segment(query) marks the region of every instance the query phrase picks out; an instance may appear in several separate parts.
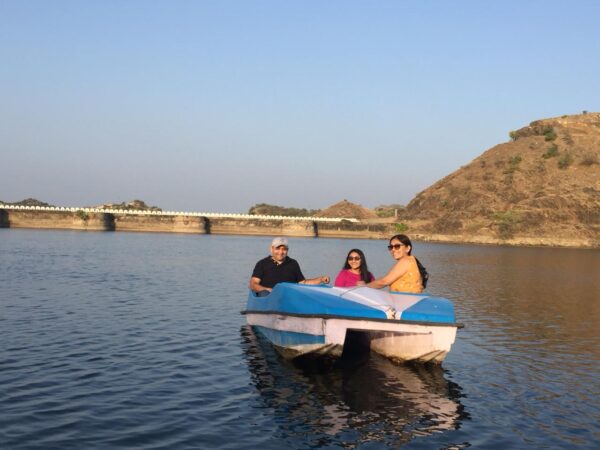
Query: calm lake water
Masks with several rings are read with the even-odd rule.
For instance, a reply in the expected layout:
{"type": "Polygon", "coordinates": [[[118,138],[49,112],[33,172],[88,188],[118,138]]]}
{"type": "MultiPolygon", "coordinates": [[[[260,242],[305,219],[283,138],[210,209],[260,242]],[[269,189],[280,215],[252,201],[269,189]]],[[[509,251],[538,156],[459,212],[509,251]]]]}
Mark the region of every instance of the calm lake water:
{"type": "MultiPolygon", "coordinates": [[[[600,448],[600,251],[493,247],[415,243],[415,253],[432,273],[428,291],[454,300],[458,321],[465,324],[442,367],[400,366],[373,355],[361,364],[338,367],[287,363],[247,328],[240,310],[244,309],[249,275],[256,261],[267,254],[270,238],[136,233],[105,233],[0,229],[0,449],[178,448],[221,449],[408,448],[600,448]]],[[[307,239],[291,239],[290,255],[300,261],[305,276],[336,275],[349,248],[362,248],[376,277],[383,274],[392,263],[383,241],[307,239]]]]}

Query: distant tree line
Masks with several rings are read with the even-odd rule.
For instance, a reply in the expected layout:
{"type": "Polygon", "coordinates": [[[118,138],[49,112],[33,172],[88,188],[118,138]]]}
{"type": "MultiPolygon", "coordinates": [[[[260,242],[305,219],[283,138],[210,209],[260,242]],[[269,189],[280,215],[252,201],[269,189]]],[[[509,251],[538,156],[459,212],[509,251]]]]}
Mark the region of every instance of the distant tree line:
{"type": "Polygon", "coordinates": [[[151,206],[147,205],[144,201],[136,199],[129,202],[124,202],[117,204],[105,204],[101,206],[105,209],[130,210],[135,210],[156,211],[162,211],[162,209],[156,206],[151,206]]]}
{"type": "Polygon", "coordinates": [[[17,206],[33,206],[48,207],[52,207],[55,205],[51,205],[47,203],[32,198],[28,198],[17,202],[5,202],[0,200],[1,204],[17,206]]]}
{"type": "MultiPolygon", "coordinates": [[[[133,200],[129,202],[124,202],[116,204],[110,203],[93,207],[96,208],[126,210],[139,210],[158,211],[162,211],[162,209],[156,206],[150,206],[141,200],[133,200]]],[[[29,206],[52,207],[56,206],[33,198],[28,198],[17,202],[4,202],[0,200],[0,204],[19,206],[29,206]]]]}
{"type": "Polygon", "coordinates": [[[307,217],[315,216],[317,214],[322,210],[318,209],[310,209],[289,207],[285,207],[276,205],[272,205],[264,203],[260,203],[255,205],[250,208],[248,214],[253,215],[265,215],[284,216],[307,217]]]}

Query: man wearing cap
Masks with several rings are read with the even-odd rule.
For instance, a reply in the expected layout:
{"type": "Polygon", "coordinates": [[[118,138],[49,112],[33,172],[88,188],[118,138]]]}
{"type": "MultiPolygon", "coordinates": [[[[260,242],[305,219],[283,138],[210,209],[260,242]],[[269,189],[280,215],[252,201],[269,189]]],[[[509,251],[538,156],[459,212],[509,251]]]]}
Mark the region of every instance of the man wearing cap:
{"type": "Polygon", "coordinates": [[[271,292],[273,287],[278,283],[285,282],[308,284],[314,284],[329,283],[330,279],[328,275],[310,279],[306,279],[302,273],[299,265],[297,261],[287,256],[289,247],[287,238],[282,237],[278,237],[272,240],[271,249],[271,255],[257,262],[254,269],[250,280],[249,287],[257,296],[262,297],[266,296],[271,292]]]}

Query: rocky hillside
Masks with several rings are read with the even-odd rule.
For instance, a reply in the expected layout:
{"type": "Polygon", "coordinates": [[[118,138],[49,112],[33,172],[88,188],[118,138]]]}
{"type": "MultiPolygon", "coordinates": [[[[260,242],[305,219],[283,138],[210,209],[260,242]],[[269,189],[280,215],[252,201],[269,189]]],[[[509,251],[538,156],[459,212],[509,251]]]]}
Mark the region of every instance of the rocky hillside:
{"type": "Polygon", "coordinates": [[[600,246],[600,113],[580,114],[536,121],[521,129],[509,133],[511,141],[493,147],[471,162],[420,193],[408,204],[402,218],[414,232],[450,236],[460,240],[487,242],[499,241],[532,244],[600,246]]]}

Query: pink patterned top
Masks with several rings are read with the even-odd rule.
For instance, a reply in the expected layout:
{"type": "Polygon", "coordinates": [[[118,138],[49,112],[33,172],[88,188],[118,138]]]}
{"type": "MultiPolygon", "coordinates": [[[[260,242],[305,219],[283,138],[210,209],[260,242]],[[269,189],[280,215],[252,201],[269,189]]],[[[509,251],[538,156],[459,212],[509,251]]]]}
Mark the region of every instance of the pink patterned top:
{"type": "MultiPolygon", "coordinates": [[[[342,269],[335,279],[334,286],[341,287],[352,287],[356,286],[361,279],[360,275],[352,272],[348,269],[342,269]]],[[[374,280],[374,277],[370,271],[369,274],[369,282],[374,280]]]]}

